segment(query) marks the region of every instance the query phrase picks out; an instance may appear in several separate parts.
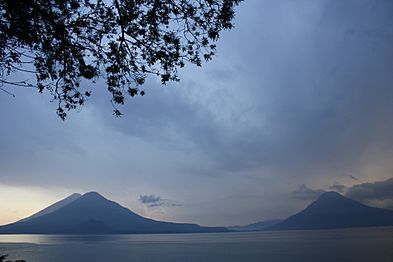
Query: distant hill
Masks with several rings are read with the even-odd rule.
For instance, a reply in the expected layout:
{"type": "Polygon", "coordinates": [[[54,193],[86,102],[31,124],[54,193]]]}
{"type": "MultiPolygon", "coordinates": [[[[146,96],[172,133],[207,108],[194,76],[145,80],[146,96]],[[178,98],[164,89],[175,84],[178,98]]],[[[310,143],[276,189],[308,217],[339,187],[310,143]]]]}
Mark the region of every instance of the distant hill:
{"type": "Polygon", "coordinates": [[[262,231],[268,228],[281,222],[283,220],[277,219],[271,219],[263,221],[247,225],[240,226],[236,226],[228,227],[227,228],[232,231],[246,232],[253,231],[262,231]]]}
{"type": "Polygon", "coordinates": [[[336,192],[326,192],[302,211],[290,217],[279,223],[268,228],[270,230],[295,230],[318,229],[329,229],[340,228],[361,227],[388,226],[393,226],[393,211],[379,208],[370,207],[351,199],[347,198],[336,192]]]}
{"type": "Polygon", "coordinates": [[[0,234],[122,234],[145,233],[177,233],[222,232],[229,231],[225,228],[221,227],[202,227],[196,224],[180,223],[163,222],[145,218],[118,204],[105,198],[96,192],[90,192],[78,197],[74,196],[63,200],[53,205],[51,209],[47,208],[28,218],[5,226],[0,226],[0,234]]]}

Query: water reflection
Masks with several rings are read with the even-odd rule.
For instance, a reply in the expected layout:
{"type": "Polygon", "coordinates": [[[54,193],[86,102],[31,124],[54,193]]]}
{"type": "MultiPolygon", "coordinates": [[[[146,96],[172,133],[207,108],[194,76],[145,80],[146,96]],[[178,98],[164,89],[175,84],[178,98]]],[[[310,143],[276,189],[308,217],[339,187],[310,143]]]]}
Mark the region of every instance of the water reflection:
{"type": "Polygon", "coordinates": [[[210,233],[188,234],[139,234],[99,235],[8,235],[0,235],[0,243],[19,243],[42,244],[60,244],[81,243],[85,244],[94,243],[116,242],[119,243],[123,242],[136,243],[202,243],[250,241],[258,242],[269,241],[281,241],[284,239],[292,241],[312,239],[316,238],[322,240],[356,238],[366,237],[382,239],[391,239],[393,236],[393,227],[376,228],[323,230],[287,231],[274,231],[256,232],[234,233],[210,233]]]}
{"type": "Polygon", "coordinates": [[[324,262],[339,261],[393,262],[393,227],[388,228],[377,228],[307,231],[256,232],[244,233],[187,234],[137,235],[0,235],[0,252],[8,253],[12,259],[25,259],[29,262],[36,262],[103,261],[128,261],[175,262],[194,261],[221,262],[236,261],[259,262],[262,258],[266,261],[288,262],[296,261],[309,262],[320,261],[324,262]]]}

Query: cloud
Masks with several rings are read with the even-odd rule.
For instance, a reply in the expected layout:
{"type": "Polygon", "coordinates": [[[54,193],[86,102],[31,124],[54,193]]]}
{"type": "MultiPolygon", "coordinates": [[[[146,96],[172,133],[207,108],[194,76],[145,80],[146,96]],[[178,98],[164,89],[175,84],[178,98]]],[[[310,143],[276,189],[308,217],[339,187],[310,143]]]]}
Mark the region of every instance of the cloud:
{"type": "Polygon", "coordinates": [[[144,204],[155,204],[161,202],[161,197],[153,195],[140,195],[139,200],[144,204]]]}
{"type": "Polygon", "coordinates": [[[331,185],[329,188],[329,189],[337,192],[342,193],[346,192],[347,188],[345,185],[343,185],[335,183],[336,184],[331,185]]]}
{"type": "Polygon", "coordinates": [[[299,185],[297,190],[291,192],[291,196],[295,199],[306,200],[313,200],[317,199],[320,195],[324,193],[326,191],[319,189],[313,189],[309,188],[304,184],[300,185],[299,185]]]}
{"type": "Polygon", "coordinates": [[[181,205],[170,200],[161,198],[162,197],[158,196],[152,194],[150,195],[140,195],[139,200],[141,203],[149,207],[160,207],[164,206],[166,207],[181,206],[181,205]]]}
{"type": "Polygon", "coordinates": [[[371,183],[364,183],[355,185],[351,187],[347,190],[346,196],[357,200],[364,201],[376,201],[393,200],[393,177],[383,181],[379,181],[371,183]]]}
{"type": "Polygon", "coordinates": [[[352,180],[359,182],[361,180],[359,178],[351,174],[349,174],[345,172],[344,171],[343,175],[351,179],[352,180]]]}
{"type": "MultiPolygon", "coordinates": [[[[393,177],[386,180],[366,183],[356,184],[352,186],[348,187],[344,185],[336,183],[330,186],[329,185],[329,189],[343,194],[347,197],[364,203],[373,206],[387,208],[393,208],[393,177]]],[[[298,186],[298,189],[292,192],[291,195],[294,199],[306,200],[310,201],[315,200],[318,196],[326,191],[323,189],[313,189],[308,187],[304,184],[298,186]]]]}

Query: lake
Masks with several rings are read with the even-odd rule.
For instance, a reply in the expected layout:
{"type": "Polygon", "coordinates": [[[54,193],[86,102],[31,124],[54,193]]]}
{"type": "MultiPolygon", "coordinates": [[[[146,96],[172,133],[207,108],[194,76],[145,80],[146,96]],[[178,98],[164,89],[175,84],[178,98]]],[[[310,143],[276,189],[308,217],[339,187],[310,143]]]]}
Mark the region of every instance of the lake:
{"type": "Polygon", "coordinates": [[[0,235],[0,253],[9,253],[9,259],[24,259],[30,262],[67,262],[88,261],[101,262],[106,261],[121,262],[125,261],[140,262],[153,262],[157,261],[168,262],[197,262],[264,261],[275,262],[298,261],[307,262],[348,261],[393,262],[393,227],[381,228],[299,231],[232,233],[198,234],[127,235],[0,235]]]}

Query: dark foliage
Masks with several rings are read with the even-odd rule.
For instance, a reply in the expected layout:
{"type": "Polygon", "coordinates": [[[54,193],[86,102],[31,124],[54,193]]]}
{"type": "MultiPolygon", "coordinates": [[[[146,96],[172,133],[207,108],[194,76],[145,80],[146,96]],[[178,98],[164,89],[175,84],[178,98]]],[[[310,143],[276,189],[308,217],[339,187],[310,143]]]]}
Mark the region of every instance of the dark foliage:
{"type": "MultiPolygon", "coordinates": [[[[5,260],[8,256],[9,255],[0,255],[0,262],[11,262],[13,261],[5,260]]],[[[13,262],[27,262],[24,260],[16,260],[13,262]]]]}
{"type": "Polygon", "coordinates": [[[101,77],[106,80],[107,88],[111,95],[115,116],[122,115],[116,106],[124,103],[126,96],[144,95],[145,91],[140,88],[148,74],[158,75],[163,85],[169,81],[179,81],[177,71],[188,62],[200,66],[202,62],[210,60],[214,54],[220,31],[233,27],[234,8],[241,0],[83,0],[0,0],[0,83],[22,86],[35,87],[41,92],[48,91],[58,103],[57,114],[64,120],[68,111],[78,108],[84,104],[92,91],[80,86],[83,79],[94,81],[101,77]],[[16,81],[12,79],[12,73],[17,71],[35,74],[36,81],[16,81]]]}

